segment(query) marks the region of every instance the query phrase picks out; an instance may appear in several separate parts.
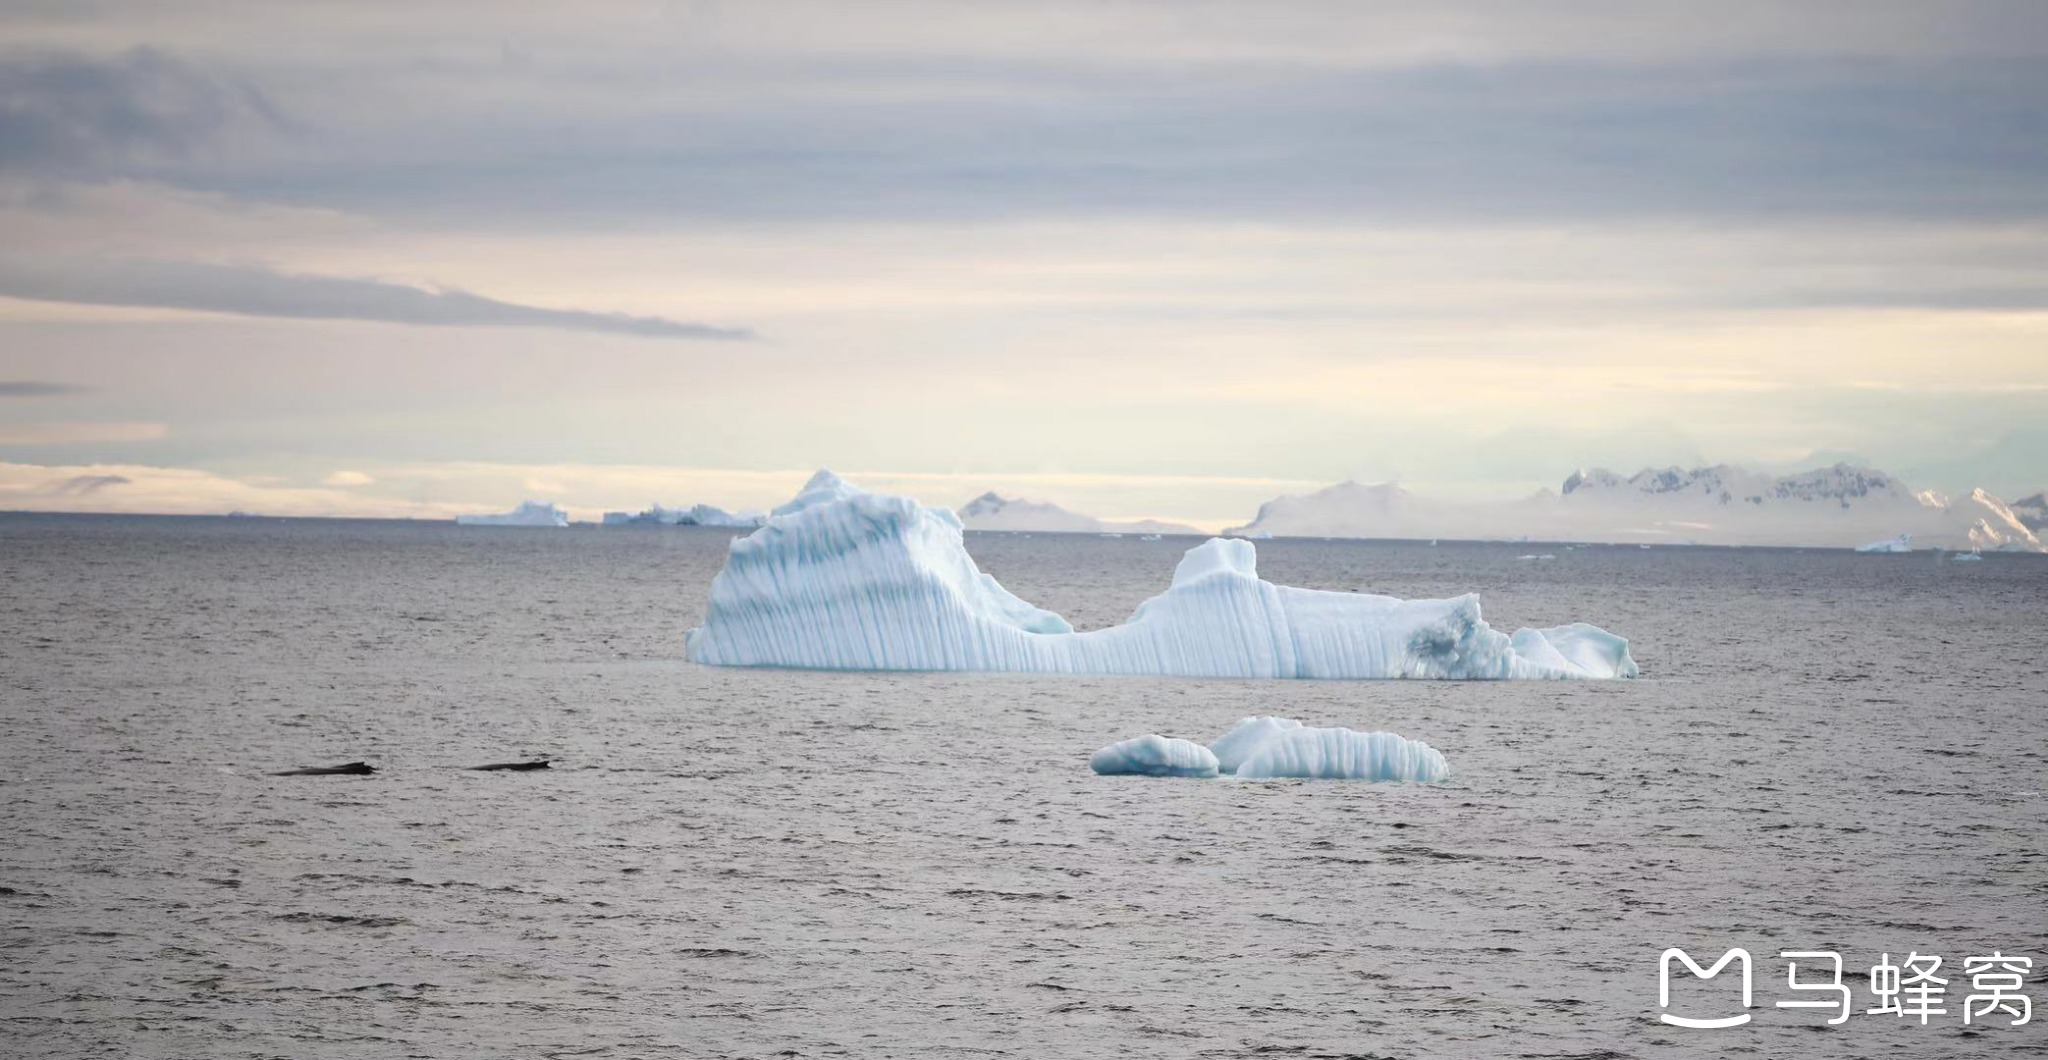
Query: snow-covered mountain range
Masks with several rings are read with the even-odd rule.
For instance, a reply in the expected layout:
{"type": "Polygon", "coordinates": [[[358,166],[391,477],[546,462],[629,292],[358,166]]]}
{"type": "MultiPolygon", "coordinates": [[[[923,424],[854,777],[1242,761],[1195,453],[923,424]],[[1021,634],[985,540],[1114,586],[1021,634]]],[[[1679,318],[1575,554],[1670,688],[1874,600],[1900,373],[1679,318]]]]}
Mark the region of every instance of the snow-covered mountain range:
{"type": "Polygon", "coordinates": [[[1921,548],[2045,551],[2038,532],[2048,511],[2048,499],[2038,494],[2011,506],[1981,489],[1954,499],[1929,491],[1916,491],[1883,471],[1840,464],[1781,477],[1728,466],[1647,469],[1626,477],[1605,469],[1574,471],[1555,492],[1546,489],[1522,500],[1488,503],[1442,501],[1418,496],[1394,484],[1342,483],[1305,496],[1280,497],[1262,506],[1253,522],[1224,531],[1236,535],[1404,538],[1500,539],[1848,547],[1905,533],[1921,548]]]}
{"type": "Polygon", "coordinates": [[[956,511],[966,529],[1042,532],[1196,534],[1201,532],[1190,526],[1153,520],[1109,521],[1074,512],[1051,503],[1005,498],[992,491],[975,498],[956,511]]]}

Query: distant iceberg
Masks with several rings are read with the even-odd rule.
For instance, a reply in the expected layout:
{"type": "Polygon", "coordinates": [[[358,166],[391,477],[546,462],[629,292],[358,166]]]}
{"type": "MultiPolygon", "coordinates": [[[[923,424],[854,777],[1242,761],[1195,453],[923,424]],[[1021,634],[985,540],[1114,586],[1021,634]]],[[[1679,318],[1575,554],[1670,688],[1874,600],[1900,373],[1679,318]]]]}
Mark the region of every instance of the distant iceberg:
{"type": "Polygon", "coordinates": [[[757,528],[765,523],[767,515],[760,512],[729,512],[721,508],[705,504],[698,504],[686,509],[665,507],[656,503],[638,513],[618,511],[605,512],[602,517],[602,526],[654,525],[749,529],[757,528]]]}
{"type": "Polygon", "coordinates": [[[536,527],[566,527],[569,522],[568,513],[551,503],[528,500],[522,502],[510,512],[501,514],[458,515],[455,520],[458,525],[471,526],[536,527]]]}
{"type": "Polygon", "coordinates": [[[1861,553],[1904,553],[1912,551],[1911,541],[1913,537],[1909,532],[1896,537],[1857,546],[1854,551],[1861,553]]]}
{"type": "Polygon", "coordinates": [[[1099,775],[1128,775],[1198,777],[1216,776],[1219,771],[1217,756],[1208,748],[1184,739],[1171,739],[1157,735],[1147,735],[1115,743],[1098,751],[1091,757],[1091,769],[1099,775]]]}
{"type": "Polygon", "coordinates": [[[747,529],[757,528],[766,524],[767,514],[757,511],[730,512],[715,506],[700,503],[692,506],[688,514],[688,522],[701,527],[747,529]]]}
{"type": "Polygon", "coordinates": [[[978,496],[955,511],[965,528],[972,530],[1093,533],[1196,534],[1201,532],[1190,526],[1154,520],[1105,520],[1071,511],[1052,503],[1006,498],[992,491],[978,496]]]}
{"type": "Polygon", "coordinates": [[[1238,539],[1212,539],[1186,552],[1166,592],[1146,600],[1122,626],[1076,634],[1064,618],[1019,599],[978,568],[965,548],[958,516],[905,498],[867,493],[821,470],[792,501],[776,509],[764,527],[731,543],[726,566],[714,580],[706,620],[685,638],[688,657],[703,664],[859,670],[975,670],[1252,678],[1627,678],[1638,674],[1625,640],[1584,623],[1505,635],[1482,621],[1477,596],[1418,601],[1277,586],[1256,577],[1254,545],[1238,539]]]}

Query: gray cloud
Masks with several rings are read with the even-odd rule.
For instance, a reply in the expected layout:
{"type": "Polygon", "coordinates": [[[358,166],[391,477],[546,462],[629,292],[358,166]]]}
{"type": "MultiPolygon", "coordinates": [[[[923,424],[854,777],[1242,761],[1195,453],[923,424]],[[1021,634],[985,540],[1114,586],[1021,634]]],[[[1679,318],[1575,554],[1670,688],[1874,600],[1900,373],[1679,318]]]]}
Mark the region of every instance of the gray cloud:
{"type": "Polygon", "coordinates": [[[127,261],[25,261],[0,259],[0,295],[54,302],[199,310],[267,317],[372,321],[414,325],[539,327],[659,338],[736,340],[754,338],[752,331],[653,317],[549,308],[506,302],[456,290],[431,290],[366,279],[288,274],[259,268],[185,262],[127,261]]]}
{"type": "MultiPolygon", "coordinates": [[[[432,50],[430,43],[330,50],[288,65],[246,49],[201,66],[158,51],[0,59],[0,168],[99,180],[141,178],[242,197],[330,207],[412,223],[547,230],[604,221],[959,220],[1120,215],[1312,222],[1330,218],[1438,222],[1609,218],[2048,218],[2048,59],[2036,45],[2048,11],[1994,2],[1934,16],[1890,4],[1891,38],[1925,37],[1943,47],[1843,55],[1838,35],[1868,20],[1847,6],[1826,17],[1770,9],[1779,31],[1739,47],[1607,47],[1565,59],[1544,48],[1478,60],[1352,61],[1309,47],[1329,12],[1291,10],[1292,36],[1246,54],[1215,46],[1156,56],[1128,47],[1021,47],[997,54],[949,37],[897,50],[787,53],[763,46],[673,54],[638,39],[585,40],[544,62],[522,52],[432,50]]],[[[1549,9],[1506,5],[1518,34],[1566,38],[1549,9]]],[[[1563,5],[1583,27],[1626,17],[1600,5],[1563,5]]],[[[1678,39],[1669,10],[1631,29],[1678,39]]]]}
{"type": "Polygon", "coordinates": [[[2030,284],[1963,286],[1943,284],[1938,276],[1931,281],[1917,277],[1903,277],[1895,286],[1840,289],[1818,288],[1792,288],[1765,294],[1753,294],[1727,297],[1724,303],[1736,307],[1777,308],[1808,308],[1812,307],[1912,309],[2012,312],[2039,312],[2048,309],[2048,279],[2030,284]]]}
{"type": "Polygon", "coordinates": [[[284,123],[260,93],[246,82],[215,75],[160,51],[139,47],[111,58],[62,53],[10,56],[0,60],[0,170],[45,175],[93,176],[144,170],[159,165],[187,162],[253,129],[277,130],[284,123]]]}
{"type": "Polygon", "coordinates": [[[89,393],[91,388],[58,382],[39,380],[0,380],[0,398],[24,398],[68,396],[89,393]]]}
{"type": "Polygon", "coordinates": [[[549,228],[603,219],[681,218],[725,222],[833,219],[939,221],[1105,215],[1274,220],[1511,221],[1604,218],[2048,218],[2048,59],[1850,60],[1816,57],[1654,65],[1532,63],[1375,69],[1280,68],[1218,72],[1074,69],[1050,59],[881,65],[840,62],[841,93],[787,99],[769,90],[712,106],[612,101],[581,114],[505,105],[484,122],[438,113],[390,126],[364,122],[307,140],[291,161],[263,168],[172,172],[169,177],[229,193],[437,222],[549,228]]]}

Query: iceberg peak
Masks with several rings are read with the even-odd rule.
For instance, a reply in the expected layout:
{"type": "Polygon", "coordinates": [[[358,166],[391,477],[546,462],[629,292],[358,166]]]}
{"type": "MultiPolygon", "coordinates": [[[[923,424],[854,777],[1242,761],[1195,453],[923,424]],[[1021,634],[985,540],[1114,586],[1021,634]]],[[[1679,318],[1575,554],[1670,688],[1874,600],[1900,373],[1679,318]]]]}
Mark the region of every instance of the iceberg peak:
{"type": "Polygon", "coordinates": [[[830,469],[820,468],[811,476],[800,490],[800,494],[820,490],[837,491],[851,486],[830,469]]]}
{"type": "Polygon", "coordinates": [[[1245,678],[1617,678],[1637,675],[1625,640],[1584,624],[1502,634],[1481,620],[1476,596],[1414,601],[1349,592],[1326,592],[1278,586],[1256,577],[1256,548],[1247,540],[1213,539],[1187,552],[1168,589],[1141,604],[1124,625],[1077,634],[1066,620],[1016,597],[973,562],[956,515],[900,497],[868,493],[822,470],[796,499],[778,508],[763,528],[731,542],[725,568],[714,578],[706,621],[685,638],[688,657],[703,664],[861,670],[977,670],[1245,678]]]}
{"type": "Polygon", "coordinates": [[[1250,541],[1237,538],[1212,538],[1186,552],[1177,565],[1171,581],[1171,587],[1179,588],[1193,585],[1205,578],[1218,575],[1242,577],[1257,582],[1256,550],[1250,541]]]}
{"type": "Polygon", "coordinates": [[[1231,731],[1208,746],[1215,755],[1222,772],[1235,773],[1241,764],[1255,755],[1268,743],[1290,731],[1302,728],[1302,723],[1297,720],[1272,716],[1244,717],[1231,731]]]}
{"type": "Polygon", "coordinates": [[[845,481],[828,469],[819,468],[791,500],[773,510],[772,515],[779,516],[800,512],[816,506],[843,500],[863,492],[845,481]]]}

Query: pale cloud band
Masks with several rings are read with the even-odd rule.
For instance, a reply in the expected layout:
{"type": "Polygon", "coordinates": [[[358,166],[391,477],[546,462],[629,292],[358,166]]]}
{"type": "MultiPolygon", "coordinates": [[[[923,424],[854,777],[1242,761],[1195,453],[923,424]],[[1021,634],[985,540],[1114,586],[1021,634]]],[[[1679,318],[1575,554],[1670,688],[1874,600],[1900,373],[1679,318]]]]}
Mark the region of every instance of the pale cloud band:
{"type": "Polygon", "coordinates": [[[752,331],[657,317],[549,308],[502,301],[458,290],[432,290],[369,279],[295,274],[254,267],[171,261],[100,261],[76,259],[0,259],[0,295],[29,300],[219,312],[251,316],[322,320],[358,320],[412,325],[540,327],[665,339],[746,340],[754,337],[752,331]]]}
{"type": "Polygon", "coordinates": [[[153,442],[166,438],[169,432],[167,425],[159,422],[92,422],[60,421],[25,424],[0,424],[0,446],[60,446],[111,443],[153,442]]]}

